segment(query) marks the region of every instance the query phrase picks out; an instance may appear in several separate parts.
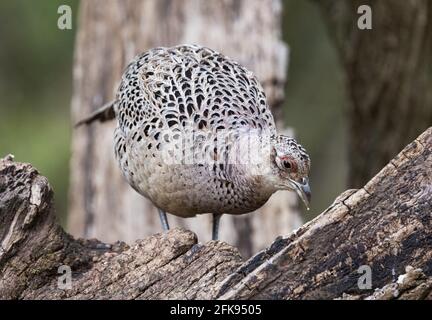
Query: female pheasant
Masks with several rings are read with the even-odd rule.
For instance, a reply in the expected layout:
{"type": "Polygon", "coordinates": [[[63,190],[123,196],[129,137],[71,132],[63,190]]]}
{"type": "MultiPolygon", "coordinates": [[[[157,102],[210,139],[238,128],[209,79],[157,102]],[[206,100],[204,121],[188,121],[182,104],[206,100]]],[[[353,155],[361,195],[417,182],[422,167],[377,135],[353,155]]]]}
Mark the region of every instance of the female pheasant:
{"type": "Polygon", "coordinates": [[[88,124],[95,120],[117,119],[117,127],[114,134],[115,156],[128,183],[139,193],[151,200],[158,207],[164,231],[169,229],[166,212],[182,217],[192,217],[198,214],[212,213],[214,218],[213,227],[213,240],[218,238],[219,217],[223,214],[243,214],[259,209],[276,190],[295,190],[307,206],[310,196],[308,178],[310,167],[310,159],[303,147],[291,138],[277,134],[273,118],[267,103],[263,89],[254,75],[244,67],[224,55],[205,47],[194,45],[183,45],[170,48],[154,48],[136,57],[126,68],[114,101],[108,104],[77,124],[88,124]]]}

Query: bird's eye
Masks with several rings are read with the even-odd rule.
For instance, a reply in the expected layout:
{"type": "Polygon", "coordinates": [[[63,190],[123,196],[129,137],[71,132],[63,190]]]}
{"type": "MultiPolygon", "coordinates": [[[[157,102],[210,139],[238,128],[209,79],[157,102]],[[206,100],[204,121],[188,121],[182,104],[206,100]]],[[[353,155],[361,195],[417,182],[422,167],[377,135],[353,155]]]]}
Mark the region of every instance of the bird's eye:
{"type": "Polygon", "coordinates": [[[291,163],[289,161],[285,160],[284,159],[283,164],[286,169],[290,169],[291,167],[291,163]]]}

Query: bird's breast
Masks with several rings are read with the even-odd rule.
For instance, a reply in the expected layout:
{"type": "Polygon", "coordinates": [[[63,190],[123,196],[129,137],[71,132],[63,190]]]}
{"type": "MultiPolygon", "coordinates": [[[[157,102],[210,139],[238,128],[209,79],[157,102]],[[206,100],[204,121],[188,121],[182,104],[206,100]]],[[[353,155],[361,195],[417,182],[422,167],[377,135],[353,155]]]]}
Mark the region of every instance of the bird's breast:
{"type": "Polygon", "coordinates": [[[201,165],[197,164],[185,165],[176,164],[168,165],[161,165],[155,158],[150,160],[134,169],[135,174],[130,182],[138,192],[150,199],[156,206],[172,214],[182,217],[192,217],[198,214],[210,213],[233,214],[237,215],[247,213],[255,210],[262,206],[269,198],[273,192],[263,191],[257,186],[256,179],[249,181],[242,179],[238,181],[227,180],[210,165],[201,165]]]}

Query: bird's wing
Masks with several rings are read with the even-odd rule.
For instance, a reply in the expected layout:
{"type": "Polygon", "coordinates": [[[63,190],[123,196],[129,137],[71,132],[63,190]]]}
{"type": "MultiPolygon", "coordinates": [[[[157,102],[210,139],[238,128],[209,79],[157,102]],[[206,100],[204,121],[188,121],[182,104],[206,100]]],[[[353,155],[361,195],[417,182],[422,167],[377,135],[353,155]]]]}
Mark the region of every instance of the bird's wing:
{"type": "Polygon", "coordinates": [[[189,45],[184,45],[171,48],[155,48],[139,56],[128,66],[121,83],[118,94],[118,116],[120,127],[126,132],[137,126],[143,127],[144,131],[155,129],[166,129],[183,131],[183,128],[193,126],[199,129],[206,129],[214,131],[244,127],[271,130],[275,130],[274,120],[268,106],[264,92],[256,77],[248,70],[229,58],[205,47],[189,45]]]}

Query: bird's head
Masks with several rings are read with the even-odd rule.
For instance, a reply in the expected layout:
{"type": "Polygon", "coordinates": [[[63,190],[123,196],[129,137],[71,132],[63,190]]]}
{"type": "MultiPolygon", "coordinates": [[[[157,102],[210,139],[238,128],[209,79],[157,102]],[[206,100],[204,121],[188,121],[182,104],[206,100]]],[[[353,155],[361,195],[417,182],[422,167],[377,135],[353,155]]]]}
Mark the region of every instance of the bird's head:
{"type": "Polygon", "coordinates": [[[273,138],[271,144],[272,152],[271,150],[272,184],[279,190],[292,190],[297,193],[308,208],[311,195],[309,184],[310,158],[303,147],[292,138],[282,135],[273,138]]]}

